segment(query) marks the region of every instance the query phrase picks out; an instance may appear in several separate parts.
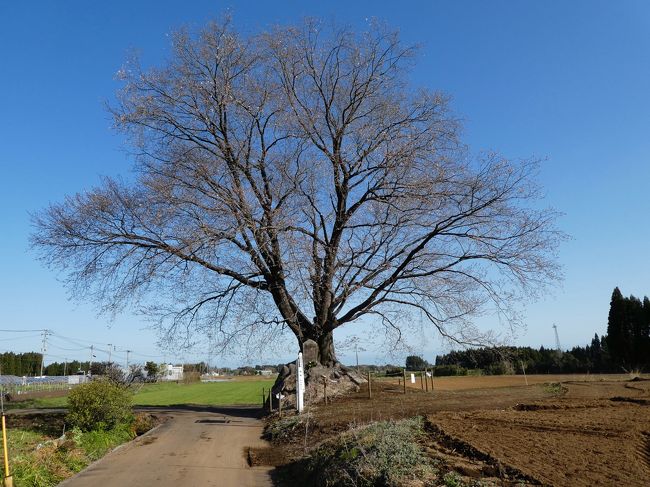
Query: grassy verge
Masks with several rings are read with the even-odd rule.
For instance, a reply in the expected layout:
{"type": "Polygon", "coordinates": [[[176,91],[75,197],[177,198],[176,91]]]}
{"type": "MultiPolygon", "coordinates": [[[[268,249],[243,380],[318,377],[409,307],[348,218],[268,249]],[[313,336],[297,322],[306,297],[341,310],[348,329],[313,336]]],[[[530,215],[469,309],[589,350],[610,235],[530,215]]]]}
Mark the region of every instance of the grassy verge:
{"type": "Polygon", "coordinates": [[[43,408],[47,409],[54,408],[61,408],[67,406],[67,397],[64,396],[60,397],[56,397],[32,399],[22,401],[5,403],[5,410],[20,409],[43,408]]]}
{"type": "MultiPolygon", "coordinates": [[[[146,384],[133,396],[133,406],[167,406],[188,404],[209,405],[238,405],[261,404],[262,388],[270,389],[275,379],[241,380],[235,380],[226,382],[179,384],[171,382],[166,383],[146,384]]],[[[6,406],[10,409],[41,408],[61,408],[67,406],[67,397],[54,397],[52,398],[41,398],[20,402],[10,403],[6,406]]]]}
{"type": "Polygon", "coordinates": [[[100,431],[82,432],[78,430],[74,430],[67,433],[64,438],[55,438],[50,434],[42,431],[25,428],[16,428],[8,430],[8,439],[10,458],[10,463],[16,487],[51,487],[80,471],[93,461],[98,459],[117,446],[132,439],[135,435],[130,425],[125,425],[108,431],[100,431]]]}

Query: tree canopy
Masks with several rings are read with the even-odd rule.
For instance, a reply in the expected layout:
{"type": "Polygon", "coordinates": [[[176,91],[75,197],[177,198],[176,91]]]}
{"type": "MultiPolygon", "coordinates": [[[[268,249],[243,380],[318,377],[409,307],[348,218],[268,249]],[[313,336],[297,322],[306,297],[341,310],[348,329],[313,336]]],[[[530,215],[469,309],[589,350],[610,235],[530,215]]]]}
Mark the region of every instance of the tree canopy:
{"type": "Polygon", "coordinates": [[[612,359],[617,366],[630,370],[634,368],[644,368],[650,365],[650,300],[646,296],[642,301],[632,295],[628,298],[624,297],[617,286],[612,294],[608,319],[607,336],[607,343],[612,359]]]}
{"type": "Polygon", "coordinates": [[[172,57],[162,67],[145,69],[132,60],[118,73],[124,84],[111,111],[117,128],[128,136],[138,163],[133,181],[106,178],[96,187],[69,197],[37,214],[32,240],[47,264],[66,272],[73,295],[98,302],[104,311],[115,312],[131,304],[158,318],[159,327],[168,337],[204,335],[216,346],[239,346],[255,335],[266,340],[288,329],[300,342],[313,338],[319,345],[321,364],[336,363],[331,332],[339,327],[366,319],[398,341],[412,311],[444,336],[468,345],[484,343],[485,338],[470,320],[490,307],[510,319],[511,306],[523,295],[529,297],[559,277],[555,254],[561,234],[555,227],[556,212],[541,206],[536,182],[537,160],[509,160],[493,152],[472,156],[460,139],[461,121],[451,112],[446,94],[410,86],[409,73],[416,51],[390,30],[376,24],[359,33],[310,21],[249,36],[239,35],[228,22],[212,22],[196,35],[181,31],[174,35],[172,57]]]}

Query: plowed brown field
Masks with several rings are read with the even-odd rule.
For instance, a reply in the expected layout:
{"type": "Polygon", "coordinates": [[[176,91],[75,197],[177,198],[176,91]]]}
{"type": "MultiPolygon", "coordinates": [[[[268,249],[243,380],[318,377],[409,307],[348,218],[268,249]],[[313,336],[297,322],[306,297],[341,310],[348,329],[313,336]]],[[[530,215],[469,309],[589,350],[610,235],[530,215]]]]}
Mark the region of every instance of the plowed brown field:
{"type": "Polygon", "coordinates": [[[334,403],[314,408],[314,421],[311,425],[311,441],[317,442],[337,431],[345,430],[351,424],[375,420],[423,415],[428,419],[431,440],[427,450],[451,468],[471,477],[490,478],[500,485],[516,485],[520,482],[531,485],[576,486],[650,486],[650,380],[620,375],[592,376],[529,376],[527,387],[522,376],[436,378],[436,391],[423,392],[418,384],[406,393],[396,384],[379,381],[373,383],[373,398],[368,400],[367,389],[348,397],[335,398],[334,403]]]}
{"type": "Polygon", "coordinates": [[[637,382],[595,382],[587,383],[573,382],[565,383],[566,393],[560,398],[523,404],[504,410],[486,410],[467,412],[440,412],[429,416],[430,421],[451,437],[468,444],[504,464],[511,466],[542,483],[560,486],[584,486],[603,485],[646,486],[650,484],[650,381],[637,382]]]}

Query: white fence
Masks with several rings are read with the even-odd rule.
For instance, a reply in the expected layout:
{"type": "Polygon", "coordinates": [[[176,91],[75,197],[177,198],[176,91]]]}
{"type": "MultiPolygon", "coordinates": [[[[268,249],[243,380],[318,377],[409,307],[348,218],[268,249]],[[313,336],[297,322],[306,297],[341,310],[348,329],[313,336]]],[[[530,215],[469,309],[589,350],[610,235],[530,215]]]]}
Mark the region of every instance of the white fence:
{"type": "Polygon", "coordinates": [[[87,376],[79,375],[63,376],[23,377],[7,375],[0,375],[0,390],[3,394],[18,395],[33,392],[65,390],[73,387],[88,380],[87,376]]]}

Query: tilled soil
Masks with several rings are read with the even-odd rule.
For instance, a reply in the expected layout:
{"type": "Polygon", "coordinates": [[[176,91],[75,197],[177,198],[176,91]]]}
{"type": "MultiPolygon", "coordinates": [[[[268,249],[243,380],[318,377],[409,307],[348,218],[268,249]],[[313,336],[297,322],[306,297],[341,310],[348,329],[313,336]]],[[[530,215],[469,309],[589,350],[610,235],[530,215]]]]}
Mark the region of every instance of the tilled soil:
{"type": "Polygon", "coordinates": [[[535,485],[578,486],[607,485],[646,486],[650,477],[650,380],[630,380],[630,376],[535,376],[529,377],[529,386],[498,387],[494,384],[524,380],[521,375],[499,380],[492,377],[472,378],[473,385],[485,388],[467,389],[468,381],[459,386],[450,380],[446,389],[438,388],[433,392],[410,388],[406,394],[395,384],[380,382],[373,383],[372,398],[368,398],[366,387],[358,393],[336,398],[330,404],[313,406],[307,414],[308,432],[303,431],[283,448],[291,456],[299,454],[353,425],[379,420],[408,418],[417,415],[426,416],[428,423],[429,439],[426,449],[430,455],[442,461],[446,468],[457,471],[467,477],[494,480],[495,485],[535,485]]]}
{"type": "Polygon", "coordinates": [[[428,416],[429,421],[448,436],[472,447],[505,465],[511,466],[542,484],[561,486],[623,485],[628,486],[647,486],[650,478],[650,407],[639,402],[650,399],[650,382],[623,383],[607,382],[590,384],[572,383],[563,384],[569,389],[564,396],[556,400],[547,400],[506,410],[489,410],[465,412],[439,412],[428,416]]]}

